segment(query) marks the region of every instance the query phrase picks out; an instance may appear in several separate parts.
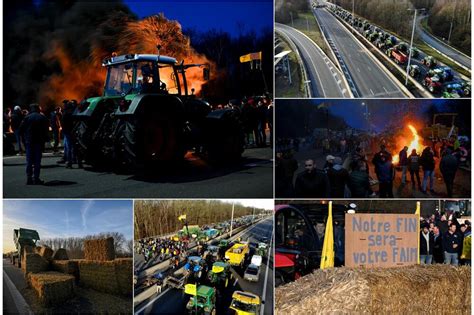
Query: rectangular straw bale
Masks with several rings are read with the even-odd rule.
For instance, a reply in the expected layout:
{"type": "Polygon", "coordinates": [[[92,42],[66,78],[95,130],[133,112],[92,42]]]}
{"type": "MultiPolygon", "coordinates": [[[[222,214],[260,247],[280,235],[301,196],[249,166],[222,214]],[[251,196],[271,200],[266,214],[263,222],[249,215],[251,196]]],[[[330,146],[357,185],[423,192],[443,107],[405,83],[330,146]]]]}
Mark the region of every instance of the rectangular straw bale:
{"type": "Polygon", "coordinates": [[[48,260],[49,260],[52,258],[54,251],[50,248],[46,246],[39,246],[41,247],[36,247],[36,251],[39,255],[48,260]]]}
{"type": "Polygon", "coordinates": [[[53,260],[51,263],[52,269],[59,272],[72,275],[75,277],[76,282],[79,281],[79,269],[78,262],[73,260],[53,260]]]}
{"type": "Polygon", "coordinates": [[[111,261],[102,261],[78,260],[80,283],[82,285],[99,291],[116,295],[130,295],[132,292],[132,287],[133,283],[132,279],[133,273],[133,259],[130,258],[126,259],[118,259],[111,261]]]}
{"type": "Polygon", "coordinates": [[[92,260],[107,261],[114,260],[115,258],[114,241],[112,237],[108,237],[110,238],[88,240],[84,241],[84,258],[87,260],[92,260]]]}
{"type": "Polygon", "coordinates": [[[54,252],[52,259],[55,260],[68,260],[69,258],[66,249],[62,248],[60,248],[55,251],[54,252]]]}
{"type": "Polygon", "coordinates": [[[34,290],[41,304],[47,306],[55,305],[66,301],[74,296],[74,277],[72,276],[57,272],[49,271],[50,272],[45,272],[33,274],[34,273],[28,275],[28,281],[30,285],[34,290]]]}
{"type": "Polygon", "coordinates": [[[40,272],[45,271],[47,270],[49,266],[49,262],[38,254],[36,253],[25,253],[22,258],[21,265],[22,270],[25,275],[29,273],[36,273],[40,272]]]}
{"type": "Polygon", "coordinates": [[[305,314],[320,313],[327,314],[331,313],[344,314],[352,313],[367,314],[386,314],[396,312],[402,314],[418,314],[434,312],[442,310],[444,314],[471,314],[471,297],[470,293],[471,269],[465,266],[459,267],[438,264],[429,266],[421,265],[391,268],[335,268],[316,271],[293,282],[277,288],[275,294],[276,314],[305,314]],[[447,294],[447,292],[455,292],[455,294],[447,294]]]}

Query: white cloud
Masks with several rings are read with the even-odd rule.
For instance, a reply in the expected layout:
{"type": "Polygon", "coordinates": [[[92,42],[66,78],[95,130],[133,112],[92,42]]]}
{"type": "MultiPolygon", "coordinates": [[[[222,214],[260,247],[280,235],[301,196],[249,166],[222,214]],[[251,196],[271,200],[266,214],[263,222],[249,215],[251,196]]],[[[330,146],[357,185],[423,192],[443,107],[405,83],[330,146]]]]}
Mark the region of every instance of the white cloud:
{"type": "Polygon", "coordinates": [[[83,230],[86,230],[87,228],[87,216],[90,209],[93,206],[94,202],[93,200],[86,200],[80,210],[82,222],[83,230]]]}

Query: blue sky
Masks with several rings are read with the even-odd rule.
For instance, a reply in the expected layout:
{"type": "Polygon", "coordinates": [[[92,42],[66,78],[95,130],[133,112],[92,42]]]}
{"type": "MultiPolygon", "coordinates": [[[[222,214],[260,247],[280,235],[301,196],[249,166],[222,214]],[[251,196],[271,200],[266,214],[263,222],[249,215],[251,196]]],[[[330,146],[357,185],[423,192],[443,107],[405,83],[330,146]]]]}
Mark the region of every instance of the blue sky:
{"type": "Polygon", "coordinates": [[[244,32],[254,29],[258,32],[264,27],[273,27],[273,0],[241,1],[147,1],[125,0],[124,3],[136,14],[141,18],[163,12],[168,19],[177,20],[184,29],[189,28],[195,28],[200,31],[206,31],[213,28],[227,32],[234,36],[238,36],[239,29],[238,23],[242,24],[244,32]]]}
{"type": "Polygon", "coordinates": [[[133,239],[133,204],[131,200],[18,200],[5,200],[3,203],[3,240],[4,252],[9,251],[14,249],[13,238],[13,229],[21,227],[38,230],[41,239],[57,237],[83,236],[97,234],[103,232],[122,232],[127,240],[133,239]]]}

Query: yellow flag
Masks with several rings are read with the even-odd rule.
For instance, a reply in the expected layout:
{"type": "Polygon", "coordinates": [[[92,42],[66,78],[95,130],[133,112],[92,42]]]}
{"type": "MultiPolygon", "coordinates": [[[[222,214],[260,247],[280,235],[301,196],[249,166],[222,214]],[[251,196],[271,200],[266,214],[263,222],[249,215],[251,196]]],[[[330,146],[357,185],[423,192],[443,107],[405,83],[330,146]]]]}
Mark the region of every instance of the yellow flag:
{"type": "MultiPolygon", "coordinates": [[[[418,224],[420,224],[420,210],[421,206],[419,200],[416,204],[416,210],[415,214],[418,215],[418,224]]],[[[417,234],[418,240],[418,254],[417,263],[420,264],[420,233],[417,234]]]]}
{"type": "Polygon", "coordinates": [[[328,217],[326,225],[323,247],[321,258],[320,268],[323,269],[327,268],[334,267],[334,258],[335,254],[334,249],[334,241],[332,213],[332,201],[329,202],[328,217]]]}
{"type": "Polygon", "coordinates": [[[416,210],[415,214],[420,215],[420,211],[421,205],[420,207],[420,203],[419,200],[416,204],[416,210]]]}
{"type": "Polygon", "coordinates": [[[261,60],[262,58],[262,51],[248,54],[241,56],[240,57],[240,62],[242,63],[249,62],[253,60],[261,60]]]}
{"type": "Polygon", "coordinates": [[[186,214],[184,214],[180,216],[179,215],[178,220],[182,221],[180,220],[186,220],[186,214]]]}

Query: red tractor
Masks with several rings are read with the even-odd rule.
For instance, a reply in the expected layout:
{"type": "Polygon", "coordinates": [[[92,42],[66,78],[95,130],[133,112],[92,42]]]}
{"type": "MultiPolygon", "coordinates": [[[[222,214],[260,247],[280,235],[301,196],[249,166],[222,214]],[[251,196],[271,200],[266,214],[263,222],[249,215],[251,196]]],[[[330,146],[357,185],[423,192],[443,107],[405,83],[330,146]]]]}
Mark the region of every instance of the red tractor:
{"type": "Polygon", "coordinates": [[[427,75],[422,82],[425,87],[432,93],[439,91],[440,91],[443,85],[442,84],[439,77],[436,75],[433,76],[427,75]]]}
{"type": "MultiPolygon", "coordinates": [[[[313,204],[309,205],[276,205],[275,220],[275,286],[285,283],[293,281],[319,267],[320,263],[323,239],[319,237],[317,231],[321,228],[324,230],[328,209],[328,204],[313,204]]],[[[342,205],[333,205],[333,214],[334,222],[343,220],[346,207],[342,205]]]]}
{"type": "Polygon", "coordinates": [[[408,56],[398,48],[398,45],[391,48],[389,48],[386,52],[386,53],[389,57],[394,59],[397,64],[405,64],[408,60],[408,56]]]}

